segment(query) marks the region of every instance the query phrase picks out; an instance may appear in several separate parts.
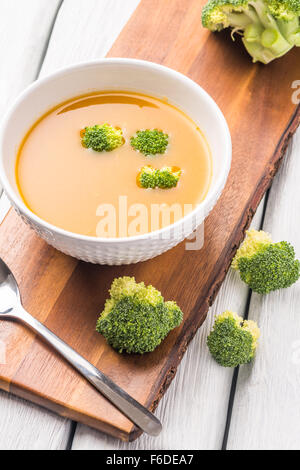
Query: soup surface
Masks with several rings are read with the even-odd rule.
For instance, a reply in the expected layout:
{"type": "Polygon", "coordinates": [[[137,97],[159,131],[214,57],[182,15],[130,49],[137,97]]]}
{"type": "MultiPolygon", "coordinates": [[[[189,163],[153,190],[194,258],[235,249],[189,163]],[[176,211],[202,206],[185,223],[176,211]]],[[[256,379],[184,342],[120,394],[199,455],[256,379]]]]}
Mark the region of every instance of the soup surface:
{"type": "Polygon", "coordinates": [[[211,178],[211,158],[207,142],[196,124],[182,112],[164,101],[148,96],[127,92],[101,92],[75,98],[56,107],[41,118],[27,134],[19,150],[16,167],[16,177],[20,193],[26,205],[37,215],[49,223],[69,231],[90,236],[116,237],[131,236],[149,232],[170,224],[190,211],[206,197],[211,178]],[[83,147],[80,132],[86,127],[106,123],[122,129],[125,140],[125,144],[111,152],[97,152],[83,147]],[[177,187],[169,189],[145,189],[138,186],[136,179],[140,169],[147,164],[159,169],[166,166],[176,166],[183,170],[177,187]],[[169,145],[164,155],[146,156],[134,150],[130,144],[130,138],[140,129],[160,129],[169,135],[169,145]],[[163,213],[170,209],[170,216],[163,213]]]}

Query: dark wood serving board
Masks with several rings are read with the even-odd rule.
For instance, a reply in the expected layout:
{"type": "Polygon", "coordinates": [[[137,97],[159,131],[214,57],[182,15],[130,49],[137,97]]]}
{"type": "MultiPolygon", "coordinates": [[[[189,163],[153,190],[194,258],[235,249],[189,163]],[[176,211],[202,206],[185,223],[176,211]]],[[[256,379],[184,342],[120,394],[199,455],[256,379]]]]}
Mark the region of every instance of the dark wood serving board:
{"type": "MultiPolygon", "coordinates": [[[[187,75],[208,91],[220,106],[229,124],[233,141],[233,163],[227,186],[220,200],[205,223],[205,246],[199,251],[185,251],[184,243],[155,259],[132,266],[110,267],[85,264],[60,253],[39,239],[12,210],[0,227],[0,254],[13,270],[20,285],[25,308],[142,403],[153,410],[169,385],[189,342],[204,320],[224,278],[236,249],[241,241],[257,207],[279,166],[289,139],[300,123],[300,107],[292,103],[292,82],[300,78],[300,49],[295,49],[281,59],[267,66],[253,63],[239,43],[232,44],[229,34],[222,33],[214,35],[203,29],[200,22],[203,0],[143,0],[112,48],[108,56],[134,57],[154,61],[171,67],[187,75]],[[156,351],[143,357],[120,355],[112,350],[95,330],[96,319],[103,306],[109,286],[114,278],[123,275],[135,276],[137,280],[152,283],[161,290],[166,299],[175,299],[185,313],[183,325],[172,332],[156,351]]],[[[99,394],[55,353],[28,330],[12,322],[0,322],[0,339],[7,345],[7,365],[0,365],[0,387],[53,410],[62,415],[87,424],[125,440],[134,440],[141,432],[99,394]]]]}

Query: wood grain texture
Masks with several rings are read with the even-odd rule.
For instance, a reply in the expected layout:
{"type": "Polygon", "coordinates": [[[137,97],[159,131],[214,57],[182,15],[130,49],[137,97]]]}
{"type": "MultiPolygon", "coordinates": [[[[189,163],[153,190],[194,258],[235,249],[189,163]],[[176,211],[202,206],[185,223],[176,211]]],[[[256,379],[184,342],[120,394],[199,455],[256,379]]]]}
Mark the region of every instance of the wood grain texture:
{"type": "MultiPolygon", "coordinates": [[[[135,57],[149,59],[169,65],[187,74],[210,92],[220,105],[229,123],[232,133],[234,149],[233,167],[226,190],[206,223],[205,247],[199,252],[185,252],[184,244],[154,260],[134,266],[117,268],[93,266],[75,262],[49,248],[33,234],[11,213],[0,229],[0,253],[13,268],[20,282],[25,306],[52,329],[147,406],[154,408],[174,376],[178,364],[189,342],[202,322],[223,280],[235,250],[278,166],[288,139],[299,123],[299,112],[291,101],[291,84],[299,75],[300,67],[298,51],[293,51],[281,60],[266,67],[251,64],[245,52],[232,44],[225,35],[213,35],[199,27],[200,7],[205,2],[173,0],[172,5],[168,2],[143,0],[109,55],[135,57]],[[145,358],[120,356],[110,350],[93,330],[98,311],[102,308],[108,286],[114,277],[125,273],[154,284],[161,289],[166,298],[175,298],[185,312],[185,321],[182,327],[171,333],[165,342],[153,353],[145,358]],[[63,266],[57,286],[53,286],[53,280],[58,275],[57,266],[59,262],[63,266]],[[31,273],[31,286],[29,291],[27,276],[31,273]],[[24,265],[28,258],[33,261],[29,267],[24,265]],[[32,279],[39,295],[35,296],[32,279]],[[52,291],[45,295],[45,286],[52,291]],[[14,230],[15,237],[7,236],[14,230]],[[39,312],[42,298],[43,310],[39,312]],[[42,266],[39,270],[39,258],[42,266]]],[[[11,389],[22,396],[51,407],[55,410],[124,439],[132,439],[138,436],[138,431],[123,417],[47,348],[20,328],[11,324],[7,337],[9,344],[15,344],[26,335],[23,349],[17,357],[15,369],[1,374],[5,383],[11,382],[11,389]],[[22,352],[24,356],[20,367],[22,352]]]]}
{"type": "Polygon", "coordinates": [[[53,0],[50,2],[43,0],[27,0],[26,3],[18,0],[11,0],[8,2],[1,0],[0,35],[1,72],[0,77],[0,105],[1,113],[5,112],[8,106],[22,90],[36,78],[50,32],[60,0],[53,0]]]}
{"type": "MultiPolygon", "coordinates": [[[[0,30],[0,49],[1,63],[0,86],[0,111],[3,116],[8,106],[20,91],[35,79],[42,59],[55,15],[60,2],[55,0],[50,2],[46,0],[29,0],[25,2],[14,0],[7,2],[1,0],[0,30]]],[[[70,428],[68,421],[49,412],[39,408],[4,392],[0,392],[0,420],[1,424],[0,443],[0,449],[61,449],[66,447],[70,428]]],[[[1,197],[0,219],[8,207],[1,197]]],[[[5,335],[6,327],[2,321],[0,325],[0,342],[5,335]]]]}
{"type": "MultiPolygon", "coordinates": [[[[300,307],[300,281],[290,288],[275,292],[265,296],[253,294],[248,317],[258,322],[261,328],[262,334],[256,359],[251,365],[240,368],[228,442],[228,449],[261,449],[298,450],[300,443],[300,424],[299,420],[300,410],[299,394],[300,378],[300,323],[299,319],[300,307]]],[[[295,248],[296,254],[300,258],[299,214],[300,208],[299,176],[300,172],[300,132],[298,132],[281,170],[274,182],[271,190],[263,229],[272,234],[275,241],[286,240],[291,242],[295,248]]]]}

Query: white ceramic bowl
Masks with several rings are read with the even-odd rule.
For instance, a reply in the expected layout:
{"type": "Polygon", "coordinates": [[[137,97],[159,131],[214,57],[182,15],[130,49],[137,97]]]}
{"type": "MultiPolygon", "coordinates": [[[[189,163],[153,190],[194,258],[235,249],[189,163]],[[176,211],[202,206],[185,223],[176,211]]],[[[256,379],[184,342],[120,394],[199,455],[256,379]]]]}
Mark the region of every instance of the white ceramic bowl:
{"type": "Polygon", "coordinates": [[[22,93],[4,119],[0,134],[0,180],[7,195],[18,214],[45,240],[59,250],[76,258],[93,263],[115,265],[135,263],[152,258],[170,249],[186,238],[200,225],[216,203],[225,185],[231,162],[231,138],[225,118],[212,98],[197,84],[185,76],[168,68],[149,62],[137,60],[116,58],[100,60],[76,65],[59,71],[34,83],[22,93]],[[139,236],[124,238],[97,238],[71,233],[47,223],[29,210],[22,201],[18,192],[15,179],[15,165],[18,148],[25,134],[38,118],[56,105],[69,99],[89,92],[116,89],[140,92],[160,98],[167,97],[169,102],[182,110],[196,122],[204,133],[211,149],[213,165],[213,177],[209,191],[205,199],[194,211],[174,224],[158,231],[139,236]]]}

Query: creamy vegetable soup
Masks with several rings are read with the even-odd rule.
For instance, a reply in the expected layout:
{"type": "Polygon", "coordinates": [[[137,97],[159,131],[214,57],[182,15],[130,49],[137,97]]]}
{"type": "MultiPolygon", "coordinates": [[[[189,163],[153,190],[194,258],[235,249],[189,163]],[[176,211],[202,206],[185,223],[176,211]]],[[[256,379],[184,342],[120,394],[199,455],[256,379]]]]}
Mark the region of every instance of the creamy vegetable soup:
{"type": "Polygon", "coordinates": [[[56,107],[39,119],[25,137],[19,149],[16,167],[16,177],[21,196],[30,210],[49,223],[71,232],[97,237],[120,237],[137,235],[155,230],[170,224],[192,210],[205,198],[210,184],[212,169],[209,147],[201,131],[189,117],[166,101],[140,94],[121,92],[101,92],[75,98],[56,107]]]}

